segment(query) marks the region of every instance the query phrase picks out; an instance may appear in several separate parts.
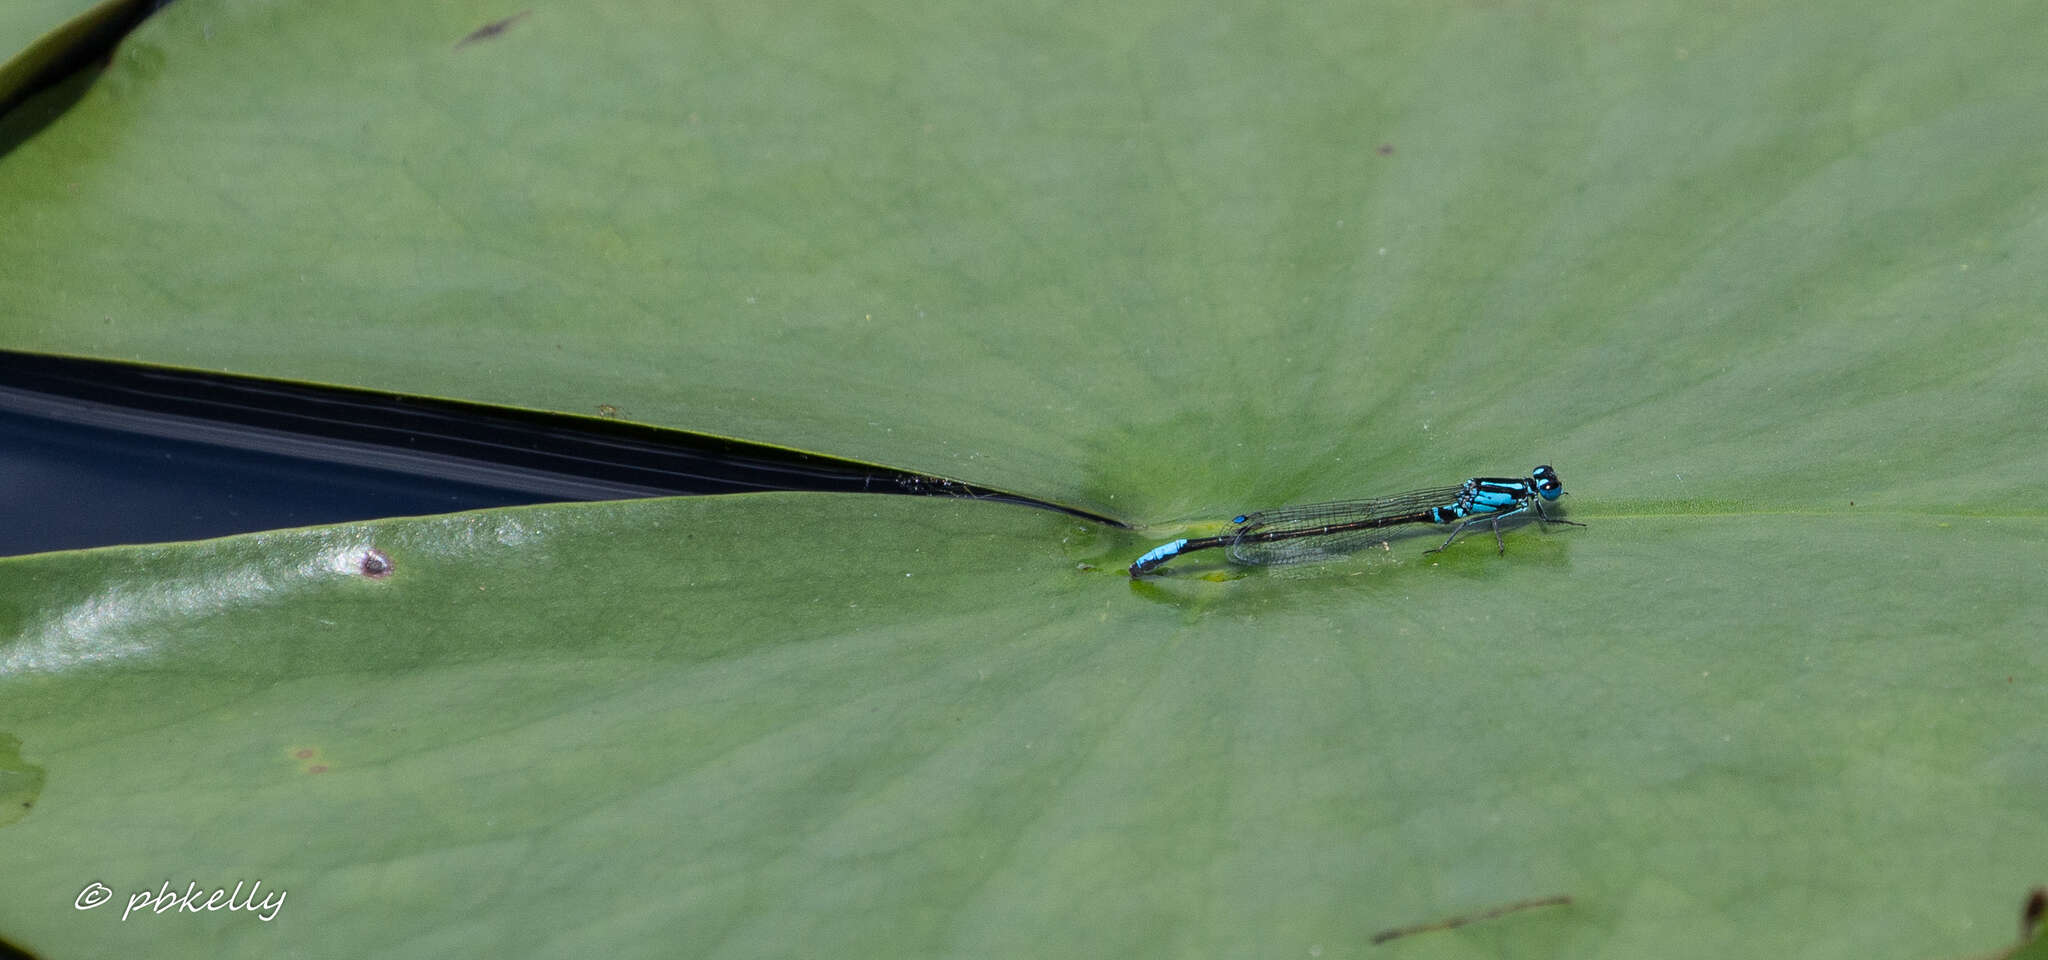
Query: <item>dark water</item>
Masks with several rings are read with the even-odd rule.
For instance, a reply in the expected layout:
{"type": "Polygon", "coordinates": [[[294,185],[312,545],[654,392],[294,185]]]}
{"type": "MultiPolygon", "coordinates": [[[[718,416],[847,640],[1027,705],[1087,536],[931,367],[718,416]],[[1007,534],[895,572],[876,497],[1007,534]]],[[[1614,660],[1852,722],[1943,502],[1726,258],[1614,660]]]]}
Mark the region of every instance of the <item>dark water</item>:
{"type": "Polygon", "coordinates": [[[0,555],[133,543],[198,539],[252,531],[382,517],[428,514],[563,499],[489,484],[277,454],[67,422],[0,409],[0,555]]]}
{"type": "Polygon", "coordinates": [[[0,556],[118,544],[200,539],[261,530],[547,502],[772,491],[852,492],[994,499],[1059,510],[1106,523],[1105,518],[946,479],[783,448],[632,423],[607,405],[583,416],[0,349],[0,556]]]}

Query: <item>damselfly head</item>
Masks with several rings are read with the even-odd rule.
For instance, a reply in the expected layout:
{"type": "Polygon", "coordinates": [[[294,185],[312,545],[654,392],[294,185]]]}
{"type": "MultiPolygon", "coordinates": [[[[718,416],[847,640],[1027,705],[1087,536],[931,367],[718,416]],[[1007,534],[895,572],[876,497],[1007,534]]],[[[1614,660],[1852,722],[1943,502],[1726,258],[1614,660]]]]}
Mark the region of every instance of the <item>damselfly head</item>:
{"type": "Polygon", "coordinates": [[[1535,484],[1536,491],[1546,500],[1556,500],[1563,492],[1561,481],[1556,472],[1550,465],[1540,465],[1532,471],[1531,477],[1535,484]]]}

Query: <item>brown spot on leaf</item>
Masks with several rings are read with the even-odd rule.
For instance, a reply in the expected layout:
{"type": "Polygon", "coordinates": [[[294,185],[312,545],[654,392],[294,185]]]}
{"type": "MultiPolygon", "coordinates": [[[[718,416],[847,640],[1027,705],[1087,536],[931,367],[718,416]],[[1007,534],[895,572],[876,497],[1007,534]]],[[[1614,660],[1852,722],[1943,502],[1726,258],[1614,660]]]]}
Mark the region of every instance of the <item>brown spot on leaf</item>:
{"type": "Polygon", "coordinates": [[[528,9],[499,20],[487,23],[473,31],[460,40],[455,46],[457,50],[469,44],[487,40],[497,37],[519,21],[530,15],[532,11],[528,9]]]}
{"type": "Polygon", "coordinates": [[[381,550],[373,548],[366,551],[358,563],[361,574],[374,579],[382,579],[388,577],[393,569],[393,563],[390,557],[381,550]]]}
{"type": "Polygon", "coordinates": [[[1507,914],[1540,907],[1569,905],[1573,901],[1569,895],[1554,895],[1518,901],[1482,911],[1454,916],[1434,921],[1384,930],[1372,936],[1370,942],[1376,945],[1407,936],[1453,929],[1471,923],[1496,918],[1507,914]]]}

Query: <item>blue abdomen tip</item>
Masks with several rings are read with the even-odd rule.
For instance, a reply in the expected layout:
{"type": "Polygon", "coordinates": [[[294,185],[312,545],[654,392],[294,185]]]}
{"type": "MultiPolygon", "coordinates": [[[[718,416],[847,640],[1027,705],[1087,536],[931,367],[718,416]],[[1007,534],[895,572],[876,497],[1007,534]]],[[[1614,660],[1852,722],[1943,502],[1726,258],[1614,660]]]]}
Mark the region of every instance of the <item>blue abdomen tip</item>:
{"type": "Polygon", "coordinates": [[[1135,563],[1140,566],[1156,562],[1173,556],[1188,542],[1184,539],[1180,539],[1155,548],[1144,555],[1135,563]]]}

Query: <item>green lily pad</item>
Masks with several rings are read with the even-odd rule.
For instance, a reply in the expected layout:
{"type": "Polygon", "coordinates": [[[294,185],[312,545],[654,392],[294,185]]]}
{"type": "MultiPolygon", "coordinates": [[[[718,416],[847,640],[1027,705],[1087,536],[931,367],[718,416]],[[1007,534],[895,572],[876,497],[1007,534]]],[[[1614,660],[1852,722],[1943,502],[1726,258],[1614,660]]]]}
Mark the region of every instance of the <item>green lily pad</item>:
{"type": "Polygon", "coordinates": [[[642,420],[887,463],[1138,519],[1232,512],[1288,500],[1354,496],[1550,462],[1608,495],[1667,504],[1705,498],[1789,509],[1896,491],[1913,507],[2009,510],[2048,465],[2035,423],[2044,361],[2015,344],[2048,308],[2033,266],[2043,258],[2048,156],[2028,132],[2048,124],[2048,28],[2029,2],[1980,5],[1966,18],[1923,4],[1758,7],[1735,19],[1689,5],[1387,10],[1289,6],[1286,16],[1130,6],[1110,20],[999,6],[951,13],[874,5],[768,14],[754,5],[541,7],[482,42],[463,38],[517,9],[372,0],[308,5],[192,0],[161,10],[66,118],[0,159],[0,202],[26,227],[0,236],[0,261],[37,282],[0,284],[0,329],[10,345],[581,412],[609,403],[642,420]]]}
{"type": "Polygon", "coordinates": [[[1549,894],[1574,902],[1412,938],[1441,955],[1942,955],[2006,918],[2048,835],[2036,801],[2045,751],[2037,709],[2048,652],[2008,640],[2044,630],[2037,571],[2006,559],[2043,548],[2038,522],[1881,516],[1607,518],[1587,530],[1515,533],[1506,560],[1475,543],[1439,555],[1260,571],[1234,580],[1131,581],[1116,568],[1142,541],[1046,512],[992,503],[792,494],[517,509],[0,561],[11,639],[0,651],[0,722],[49,773],[34,814],[0,832],[14,868],[0,876],[0,929],[52,957],[115,952],[269,957],[295,944],[320,953],[557,953],[627,955],[1349,954],[1379,930],[1549,894]],[[257,882],[286,895],[272,924],[246,913],[115,915],[136,894],[257,882]],[[1973,584],[1952,606],[1866,585],[1925,581],[1973,584]],[[1712,593],[1667,566],[1676,551],[1714,572],[1712,593]],[[817,546],[824,527],[864,544],[860,558],[817,546]],[[94,912],[68,902],[90,881],[116,894],[94,912]],[[1767,563],[1757,556],[1790,532],[1811,548],[1767,563]],[[2009,628],[1986,633],[1957,611],[1987,612],[2009,628]]]}
{"type": "Polygon", "coordinates": [[[45,781],[45,770],[21,758],[19,739],[0,734],[0,827],[23,818],[32,809],[45,781]]]}
{"type": "Polygon", "coordinates": [[[608,404],[641,419],[945,475],[1154,525],[1135,534],[992,502],[789,495],[536,508],[0,561],[0,727],[48,777],[30,814],[0,830],[0,936],[48,955],[1356,955],[1378,934],[1437,924],[1379,949],[1437,956],[1961,956],[2006,943],[2012,892],[2040,883],[2044,737],[2044,355],[2029,346],[2047,309],[2047,24],[2032,5],[1580,6],[1178,8],[551,6],[179,0],[130,39],[76,106],[0,158],[0,343],[583,413],[608,404]],[[1501,558],[1482,535],[1426,560],[1412,545],[1315,567],[1238,570],[1199,561],[1141,583],[1120,572],[1143,549],[1247,509],[1516,472],[1554,462],[1587,529],[1515,529],[1501,558]],[[116,914],[138,894],[255,882],[290,895],[277,912],[116,914]],[[1440,925],[1559,895],[1571,903],[1440,925]]]}

